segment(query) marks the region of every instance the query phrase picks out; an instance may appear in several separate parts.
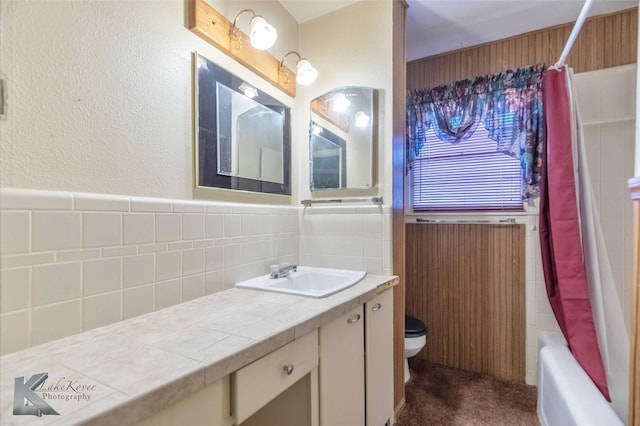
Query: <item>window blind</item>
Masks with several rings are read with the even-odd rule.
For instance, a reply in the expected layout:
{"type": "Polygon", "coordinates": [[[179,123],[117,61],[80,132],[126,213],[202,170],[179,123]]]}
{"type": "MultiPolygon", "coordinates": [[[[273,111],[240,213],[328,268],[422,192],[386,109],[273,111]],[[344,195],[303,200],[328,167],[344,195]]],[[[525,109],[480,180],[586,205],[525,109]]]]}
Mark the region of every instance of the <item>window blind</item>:
{"type": "Polygon", "coordinates": [[[521,169],[519,160],[496,150],[496,142],[490,139],[484,125],[479,125],[471,137],[456,144],[442,141],[432,128],[427,131],[425,143],[412,167],[412,191],[414,211],[504,211],[523,210],[521,190],[521,169]]]}

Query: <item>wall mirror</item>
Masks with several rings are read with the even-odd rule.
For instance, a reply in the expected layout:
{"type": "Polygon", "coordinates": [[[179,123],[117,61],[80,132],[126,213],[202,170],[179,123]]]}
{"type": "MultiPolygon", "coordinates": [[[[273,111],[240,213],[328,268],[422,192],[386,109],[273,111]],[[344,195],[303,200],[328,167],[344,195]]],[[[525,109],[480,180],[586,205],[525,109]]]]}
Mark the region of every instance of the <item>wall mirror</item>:
{"type": "Polygon", "coordinates": [[[195,93],[197,138],[196,143],[196,185],[200,187],[212,187],[278,194],[291,195],[290,177],[291,137],[290,108],[195,52],[194,57],[196,82],[195,93]]]}
{"type": "Polygon", "coordinates": [[[310,143],[309,147],[310,159],[310,187],[312,191],[344,189],[368,189],[373,187],[374,119],[374,89],[367,87],[341,87],[333,90],[311,101],[310,143]]]}

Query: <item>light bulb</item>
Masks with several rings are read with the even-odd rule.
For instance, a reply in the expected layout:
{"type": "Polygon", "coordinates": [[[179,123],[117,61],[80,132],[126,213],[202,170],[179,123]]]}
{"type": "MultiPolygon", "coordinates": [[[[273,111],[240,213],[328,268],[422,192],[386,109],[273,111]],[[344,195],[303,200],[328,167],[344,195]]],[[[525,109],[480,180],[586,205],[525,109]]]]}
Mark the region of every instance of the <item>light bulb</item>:
{"type": "Polygon", "coordinates": [[[268,49],[274,45],[277,39],[277,30],[264,19],[260,16],[255,16],[251,19],[250,26],[250,40],[253,47],[259,50],[264,50],[268,49]]]}
{"type": "Polygon", "coordinates": [[[308,85],[312,83],[318,76],[318,72],[311,64],[307,59],[300,59],[297,64],[297,74],[296,81],[300,84],[304,85],[308,85]]]}

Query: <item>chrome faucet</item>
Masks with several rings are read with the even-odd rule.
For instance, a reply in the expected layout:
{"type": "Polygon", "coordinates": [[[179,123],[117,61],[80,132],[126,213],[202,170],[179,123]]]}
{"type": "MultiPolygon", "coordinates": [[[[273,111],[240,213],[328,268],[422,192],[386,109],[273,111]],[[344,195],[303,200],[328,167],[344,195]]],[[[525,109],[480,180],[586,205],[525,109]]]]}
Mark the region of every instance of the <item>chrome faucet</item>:
{"type": "Polygon", "coordinates": [[[275,279],[284,277],[289,276],[291,272],[297,272],[297,265],[291,265],[285,262],[284,263],[271,265],[271,269],[270,278],[275,279]]]}

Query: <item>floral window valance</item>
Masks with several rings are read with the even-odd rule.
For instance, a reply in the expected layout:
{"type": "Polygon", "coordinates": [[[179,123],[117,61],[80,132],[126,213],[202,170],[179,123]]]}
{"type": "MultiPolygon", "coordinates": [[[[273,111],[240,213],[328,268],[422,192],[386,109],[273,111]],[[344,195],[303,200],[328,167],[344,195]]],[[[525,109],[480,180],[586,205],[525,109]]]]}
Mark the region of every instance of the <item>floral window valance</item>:
{"type": "Polygon", "coordinates": [[[541,88],[542,76],[545,69],[544,64],[465,80],[429,89],[412,91],[407,97],[407,110],[408,166],[419,156],[426,139],[426,132],[432,128],[440,139],[451,144],[455,144],[470,138],[479,125],[484,125],[490,138],[496,142],[496,150],[516,158],[520,161],[522,172],[522,195],[524,200],[528,200],[539,195],[539,171],[544,130],[541,88]]]}

